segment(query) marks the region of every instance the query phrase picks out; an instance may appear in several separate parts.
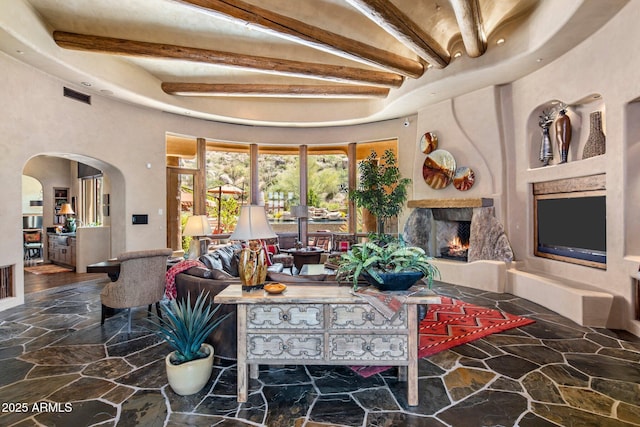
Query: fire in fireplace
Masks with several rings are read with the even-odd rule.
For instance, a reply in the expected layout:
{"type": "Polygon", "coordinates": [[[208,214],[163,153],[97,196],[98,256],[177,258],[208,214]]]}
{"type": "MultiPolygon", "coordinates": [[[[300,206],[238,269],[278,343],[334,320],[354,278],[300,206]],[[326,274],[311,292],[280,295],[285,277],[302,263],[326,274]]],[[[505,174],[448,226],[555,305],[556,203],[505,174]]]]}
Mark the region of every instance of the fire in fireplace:
{"type": "Polygon", "coordinates": [[[471,222],[469,221],[449,221],[453,223],[456,223],[453,229],[455,233],[448,241],[447,246],[440,249],[440,255],[442,258],[458,260],[467,262],[468,256],[471,222]]]}

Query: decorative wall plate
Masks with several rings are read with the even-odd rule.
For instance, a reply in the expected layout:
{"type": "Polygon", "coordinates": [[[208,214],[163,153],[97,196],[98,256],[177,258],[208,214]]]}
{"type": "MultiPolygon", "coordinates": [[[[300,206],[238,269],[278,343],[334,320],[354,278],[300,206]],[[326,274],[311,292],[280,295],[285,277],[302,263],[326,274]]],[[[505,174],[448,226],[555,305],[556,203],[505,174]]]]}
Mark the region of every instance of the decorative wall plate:
{"type": "Polygon", "coordinates": [[[437,135],[433,132],[427,132],[421,137],[420,142],[420,149],[424,154],[428,154],[437,149],[438,144],[438,140],[437,135]]]}
{"type": "Polygon", "coordinates": [[[428,185],[434,189],[440,189],[444,188],[452,182],[456,169],[456,163],[452,154],[446,150],[438,149],[429,154],[425,160],[423,167],[423,178],[428,185]]]}
{"type": "Polygon", "coordinates": [[[453,178],[453,184],[455,188],[461,191],[466,191],[470,189],[473,185],[475,181],[475,175],[473,170],[468,167],[464,166],[456,168],[455,174],[453,178]]]}

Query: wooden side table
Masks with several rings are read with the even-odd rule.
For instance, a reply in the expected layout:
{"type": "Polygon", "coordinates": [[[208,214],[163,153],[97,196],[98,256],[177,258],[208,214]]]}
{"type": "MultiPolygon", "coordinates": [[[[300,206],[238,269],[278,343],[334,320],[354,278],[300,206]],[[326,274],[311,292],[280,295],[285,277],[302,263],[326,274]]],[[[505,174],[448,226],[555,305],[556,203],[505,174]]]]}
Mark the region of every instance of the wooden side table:
{"type": "Polygon", "coordinates": [[[362,298],[352,294],[350,287],[334,287],[306,284],[290,285],[282,294],[272,295],[265,292],[243,292],[240,286],[231,285],[213,298],[216,303],[237,305],[237,402],[246,402],[248,394],[248,376],[259,378],[258,364],[350,365],[400,366],[400,379],[406,379],[408,404],[414,406],[418,404],[418,305],[440,303],[440,298],[433,294],[409,297],[397,315],[392,320],[388,320],[362,298]]]}

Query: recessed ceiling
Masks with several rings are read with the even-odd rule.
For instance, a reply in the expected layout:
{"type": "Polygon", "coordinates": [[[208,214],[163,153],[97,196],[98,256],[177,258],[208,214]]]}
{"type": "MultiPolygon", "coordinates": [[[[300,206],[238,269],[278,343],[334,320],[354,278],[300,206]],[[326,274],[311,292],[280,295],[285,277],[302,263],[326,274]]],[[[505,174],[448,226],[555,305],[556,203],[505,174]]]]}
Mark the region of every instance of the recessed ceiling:
{"type": "Polygon", "coordinates": [[[281,126],[332,126],[376,121],[412,115],[428,104],[488,85],[507,83],[544,65],[582,41],[618,11],[627,1],[533,0],[255,0],[246,1],[234,0],[24,0],[0,3],[0,49],[13,56],[91,92],[169,112],[229,123],[281,126]]]}

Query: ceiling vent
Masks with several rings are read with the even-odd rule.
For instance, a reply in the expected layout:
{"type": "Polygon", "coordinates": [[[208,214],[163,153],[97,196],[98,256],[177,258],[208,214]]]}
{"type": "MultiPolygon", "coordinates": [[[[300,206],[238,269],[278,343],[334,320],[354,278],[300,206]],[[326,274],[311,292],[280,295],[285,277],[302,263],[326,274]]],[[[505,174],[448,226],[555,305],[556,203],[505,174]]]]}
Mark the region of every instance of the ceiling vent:
{"type": "Polygon", "coordinates": [[[64,87],[63,95],[66,97],[82,102],[86,104],[91,105],[91,96],[79,92],[66,87],[64,87]]]}

